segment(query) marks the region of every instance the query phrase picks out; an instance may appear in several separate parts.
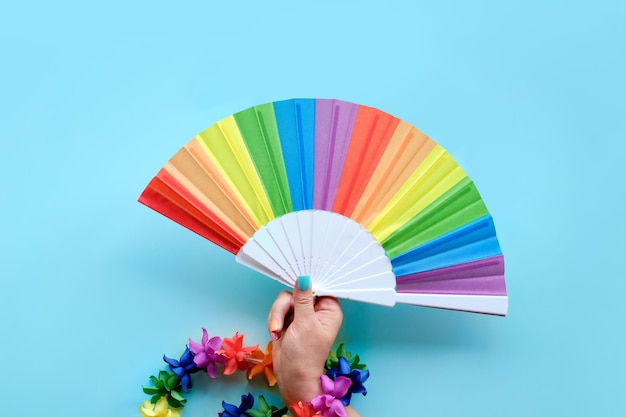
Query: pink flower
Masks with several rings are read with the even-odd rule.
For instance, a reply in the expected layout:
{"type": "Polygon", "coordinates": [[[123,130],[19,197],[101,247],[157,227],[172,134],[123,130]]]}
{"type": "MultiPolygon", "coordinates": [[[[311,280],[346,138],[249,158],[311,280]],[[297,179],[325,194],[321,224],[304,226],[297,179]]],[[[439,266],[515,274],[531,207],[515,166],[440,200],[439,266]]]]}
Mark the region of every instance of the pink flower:
{"type": "Polygon", "coordinates": [[[343,376],[340,376],[333,380],[326,375],[322,375],[320,379],[322,391],[326,394],[332,395],[337,398],[341,398],[346,394],[352,384],[351,379],[343,376]]]}
{"type": "Polygon", "coordinates": [[[315,410],[322,413],[326,417],[347,417],[344,407],[340,400],[328,394],[315,397],[311,402],[311,404],[315,410]]]}
{"type": "Polygon", "coordinates": [[[311,402],[311,404],[315,410],[321,412],[326,417],[347,417],[344,406],[339,398],[343,397],[348,391],[352,383],[351,379],[341,376],[334,381],[325,375],[322,375],[320,379],[322,390],[325,394],[315,397],[311,402]]]}

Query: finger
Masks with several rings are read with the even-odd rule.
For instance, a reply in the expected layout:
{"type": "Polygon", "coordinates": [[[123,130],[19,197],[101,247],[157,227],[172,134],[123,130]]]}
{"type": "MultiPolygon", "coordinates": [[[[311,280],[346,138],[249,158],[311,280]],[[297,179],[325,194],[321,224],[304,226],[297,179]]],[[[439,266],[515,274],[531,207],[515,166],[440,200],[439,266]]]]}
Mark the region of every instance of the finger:
{"type": "Polygon", "coordinates": [[[294,316],[293,311],[293,309],[291,309],[287,314],[284,319],[283,325],[282,328],[283,331],[287,330],[290,325],[292,324],[294,316]]]}
{"type": "Polygon", "coordinates": [[[314,299],[310,276],[299,276],[294,287],[293,299],[294,307],[294,323],[309,321],[314,318],[314,299]]]}
{"type": "Polygon", "coordinates": [[[268,327],[272,340],[276,340],[279,338],[282,331],[285,327],[285,317],[288,316],[293,308],[293,298],[292,294],[286,291],[282,291],[277,297],[272,305],[269,312],[267,321],[268,327]]]}
{"type": "Polygon", "coordinates": [[[315,311],[319,321],[333,332],[337,332],[341,326],[343,317],[343,314],[337,298],[325,296],[326,297],[319,297],[315,305],[315,311]]]}
{"type": "Polygon", "coordinates": [[[338,314],[342,314],[342,311],[339,302],[335,297],[327,296],[319,296],[315,304],[315,311],[322,311],[337,312],[338,314]]]}

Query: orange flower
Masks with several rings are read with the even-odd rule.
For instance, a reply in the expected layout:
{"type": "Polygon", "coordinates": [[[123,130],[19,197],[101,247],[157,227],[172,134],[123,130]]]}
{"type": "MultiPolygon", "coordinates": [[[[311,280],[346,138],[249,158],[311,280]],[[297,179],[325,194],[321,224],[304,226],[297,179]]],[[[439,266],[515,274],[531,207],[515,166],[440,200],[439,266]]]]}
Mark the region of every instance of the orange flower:
{"type": "Polygon", "coordinates": [[[249,366],[249,365],[245,358],[253,352],[258,349],[258,345],[242,348],[244,335],[239,336],[238,331],[233,338],[224,338],[222,344],[222,349],[215,351],[226,359],[226,364],[223,373],[225,375],[232,375],[237,369],[246,370],[249,366]]]}
{"type": "Polygon", "coordinates": [[[294,417],[311,417],[316,415],[316,410],[309,404],[304,404],[300,401],[296,403],[291,404],[289,408],[290,408],[292,412],[294,417]]]}
{"type": "Polygon", "coordinates": [[[261,373],[264,373],[270,387],[275,385],[277,381],[274,373],[272,351],[273,345],[271,341],[267,344],[265,355],[262,350],[258,349],[251,353],[247,358],[247,359],[251,366],[247,372],[247,377],[250,381],[255,376],[261,373]]]}

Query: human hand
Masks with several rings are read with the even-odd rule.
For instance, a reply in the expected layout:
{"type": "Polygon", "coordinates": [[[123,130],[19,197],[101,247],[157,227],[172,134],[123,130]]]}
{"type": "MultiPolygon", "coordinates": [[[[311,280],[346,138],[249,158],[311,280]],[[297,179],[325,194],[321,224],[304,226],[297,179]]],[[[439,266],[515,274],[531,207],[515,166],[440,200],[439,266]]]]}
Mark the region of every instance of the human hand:
{"type": "Polygon", "coordinates": [[[321,394],[320,376],[325,373],[324,364],[334,342],[342,322],[343,314],[337,300],[331,297],[319,297],[315,302],[311,287],[310,277],[299,277],[292,294],[286,291],[280,293],[271,307],[268,318],[268,327],[273,341],[273,366],[282,398],[288,405],[300,401],[305,402],[321,394]]]}

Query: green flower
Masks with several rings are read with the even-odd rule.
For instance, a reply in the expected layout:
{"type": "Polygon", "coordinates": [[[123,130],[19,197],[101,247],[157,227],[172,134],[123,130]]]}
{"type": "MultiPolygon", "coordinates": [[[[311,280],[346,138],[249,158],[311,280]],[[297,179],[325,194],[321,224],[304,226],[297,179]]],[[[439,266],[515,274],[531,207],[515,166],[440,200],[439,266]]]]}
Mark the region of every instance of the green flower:
{"type": "Polygon", "coordinates": [[[258,401],[258,408],[254,410],[247,410],[246,414],[251,417],[280,417],[284,416],[287,412],[287,407],[283,405],[281,408],[279,408],[273,405],[269,406],[263,395],[260,395],[258,401]]]}
{"type": "Polygon", "coordinates": [[[143,387],[144,394],[152,395],[150,402],[157,405],[157,401],[162,397],[166,398],[168,405],[173,408],[182,408],[187,400],[183,398],[181,394],[182,386],[176,374],[163,370],[159,372],[158,378],[154,376],[150,377],[153,387],[143,387]]]}
{"type": "Polygon", "coordinates": [[[368,370],[367,365],[359,363],[360,361],[359,355],[354,355],[350,352],[346,351],[343,343],[339,345],[334,354],[331,352],[327,358],[325,365],[325,367],[327,370],[339,368],[339,357],[345,358],[349,365],[351,370],[357,369],[360,370],[368,370]]]}

